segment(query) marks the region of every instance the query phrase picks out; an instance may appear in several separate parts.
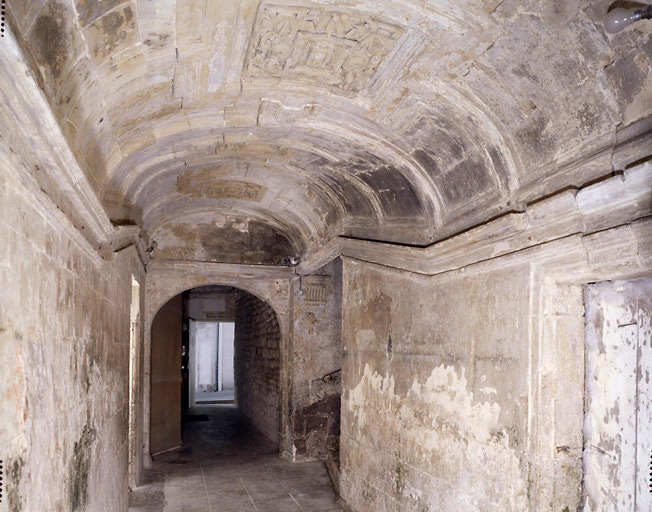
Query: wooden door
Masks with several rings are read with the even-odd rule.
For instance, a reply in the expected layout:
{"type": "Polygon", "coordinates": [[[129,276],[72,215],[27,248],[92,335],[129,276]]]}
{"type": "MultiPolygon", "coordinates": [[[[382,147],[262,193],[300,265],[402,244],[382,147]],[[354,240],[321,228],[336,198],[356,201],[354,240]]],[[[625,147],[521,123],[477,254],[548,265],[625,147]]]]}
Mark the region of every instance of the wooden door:
{"type": "Polygon", "coordinates": [[[151,398],[150,451],[153,455],[181,446],[181,395],[182,379],[181,372],[182,296],[178,295],[165,304],[159,311],[155,317],[152,326],[151,385],[151,398]]]}

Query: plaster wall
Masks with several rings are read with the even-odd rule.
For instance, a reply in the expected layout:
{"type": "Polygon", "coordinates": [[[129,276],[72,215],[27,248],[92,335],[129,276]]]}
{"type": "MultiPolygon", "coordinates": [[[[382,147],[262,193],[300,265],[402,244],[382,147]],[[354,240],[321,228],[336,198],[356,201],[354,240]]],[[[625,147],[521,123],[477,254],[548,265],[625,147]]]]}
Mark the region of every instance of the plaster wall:
{"type": "Polygon", "coordinates": [[[530,272],[526,262],[505,268],[430,278],[345,259],[344,271],[343,374],[342,439],[342,494],[353,510],[405,510],[426,511],[527,510],[528,497],[527,420],[529,334],[530,272]]]}
{"type": "MultiPolygon", "coordinates": [[[[530,224],[523,233],[513,232],[500,243],[503,256],[482,258],[485,243],[499,253],[495,235],[483,240],[480,232],[468,232],[469,243],[456,251],[455,240],[424,253],[387,248],[383,251],[361,253],[355,245],[345,246],[343,281],[343,384],[341,452],[342,467],[341,494],[351,510],[454,511],[558,511],[579,509],[581,503],[585,360],[583,287],[590,282],[647,277],[652,273],[652,226],[649,214],[649,168],[646,164],[577,193],[585,234],[560,235],[554,220],[546,226],[548,240],[555,235],[560,238],[526,248],[542,229],[530,224]],[[625,208],[623,188],[638,175],[643,179],[637,189],[642,199],[625,208]]],[[[544,202],[535,208],[548,208],[544,202]]]]}
{"type": "Polygon", "coordinates": [[[0,296],[0,387],[0,444],[3,448],[5,494],[0,502],[0,511],[73,511],[126,510],[128,486],[129,374],[130,311],[132,295],[132,274],[141,284],[144,276],[134,248],[121,251],[110,261],[103,260],[41,190],[31,186],[27,174],[14,173],[5,166],[0,173],[0,278],[3,290],[0,296]]]}
{"type": "Polygon", "coordinates": [[[235,311],[237,294],[237,290],[230,288],[223,289],[212,287],[196,289],[187,292],[184,299],[185,303],[184,317],[192,319],[196,321],[232,321],[235,317],[235,311]]]}

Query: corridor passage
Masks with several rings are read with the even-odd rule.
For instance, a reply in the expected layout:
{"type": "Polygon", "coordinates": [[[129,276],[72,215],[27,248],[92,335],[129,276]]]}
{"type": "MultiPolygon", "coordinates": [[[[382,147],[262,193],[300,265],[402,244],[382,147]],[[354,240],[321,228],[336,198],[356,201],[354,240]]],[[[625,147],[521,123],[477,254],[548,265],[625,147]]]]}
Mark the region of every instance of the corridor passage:
{"type": "Polygon", "coordinates": [[[146,472],[145,484],[130,494],[129,505],[130,512],[314,512],[343,511],[337,502],[322,462],[292,463],[278,458],[276,446],[253,427],[233,405],[200,405],[187,410],[183,419],[184,443],[181,449],[154,457],[154,467],[146,472]]]}

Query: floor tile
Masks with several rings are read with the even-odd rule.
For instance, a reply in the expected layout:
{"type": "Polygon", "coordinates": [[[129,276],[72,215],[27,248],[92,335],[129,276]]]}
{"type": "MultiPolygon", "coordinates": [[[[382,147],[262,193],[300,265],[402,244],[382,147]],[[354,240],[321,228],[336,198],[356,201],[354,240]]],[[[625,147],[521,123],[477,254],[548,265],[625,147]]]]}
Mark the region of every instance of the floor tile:
{"type": "Polygon", "coordinates": [[[145,484],[130,494],[129,512],[335,512],[343,510],[337,503],[323,464],[318,462],[291,463],[278,457],[276,445],[258,431],[231,405],[199,405],[189,410],[188,414],[206,414],[211,421],[190,421],[183,424],[184,442],[181,449],[155,457],[153,468],[144,475],[145,484]]]}

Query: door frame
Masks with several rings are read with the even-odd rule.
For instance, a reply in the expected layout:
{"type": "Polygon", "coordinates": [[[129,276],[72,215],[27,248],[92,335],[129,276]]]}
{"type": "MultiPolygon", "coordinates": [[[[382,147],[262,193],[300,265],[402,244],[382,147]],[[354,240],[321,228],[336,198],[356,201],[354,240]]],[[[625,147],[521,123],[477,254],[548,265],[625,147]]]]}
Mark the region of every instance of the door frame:
{"type": "Polygon", "coordinates": [[[652,277],[652,244],[646,241],[652,231],[652,219],[646,218],[627,225],[609,229],[590,235],[573,235],[522,252],[520,257],[525,258],[531,263],[532,301],[530,325],[528,412],[529,453],[533,460],[529,476],[532,492],[530,503],[530,512],[552,508],[575,510],[580,505],[583,476],[583,450],[585,355],[584,286],[589,283],[612,280],[628,280],[652,277]],[[576,481],[576,486],[568,484],[576,481]]]}

